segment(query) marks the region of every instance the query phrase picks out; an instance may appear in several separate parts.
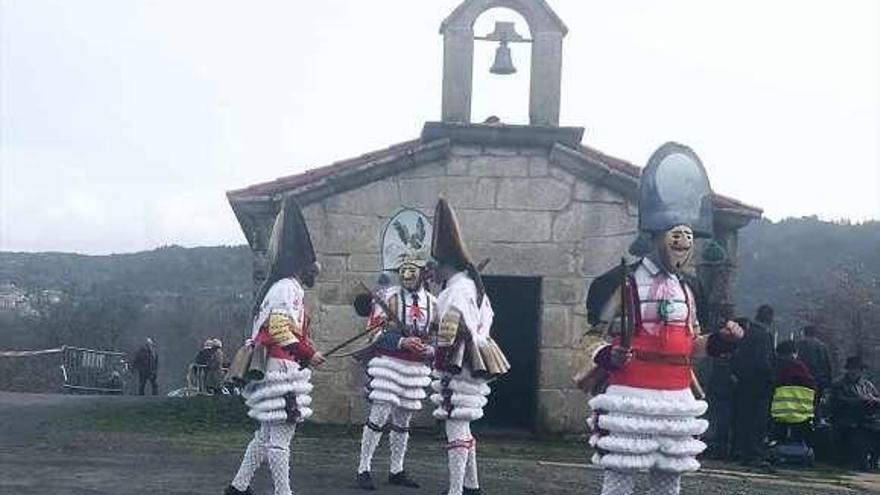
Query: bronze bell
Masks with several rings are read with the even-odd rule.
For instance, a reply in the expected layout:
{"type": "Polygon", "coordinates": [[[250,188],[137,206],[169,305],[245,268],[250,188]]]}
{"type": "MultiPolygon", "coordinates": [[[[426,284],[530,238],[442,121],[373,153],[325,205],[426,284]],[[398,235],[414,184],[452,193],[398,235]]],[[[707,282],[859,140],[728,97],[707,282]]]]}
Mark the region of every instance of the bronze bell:
{"type": "Polygon", "coordinates": [[[490,69],[490,74],[507,75],[516,73],[517,71],[513,64],[510,48],[508,47],[506,42],[502,41],[496,51],[494,63],[490,69]]]}

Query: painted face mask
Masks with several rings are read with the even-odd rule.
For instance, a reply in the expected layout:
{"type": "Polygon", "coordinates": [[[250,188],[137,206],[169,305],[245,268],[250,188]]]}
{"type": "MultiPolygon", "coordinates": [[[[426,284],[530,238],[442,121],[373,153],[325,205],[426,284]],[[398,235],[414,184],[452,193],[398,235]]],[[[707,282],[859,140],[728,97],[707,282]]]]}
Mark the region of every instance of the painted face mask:
{"type": "Polygon", "coordinates": [[[694,235],[691,228],[685,225],[681,225],[672,228],[656,238],[656,247],[659,260],[665,270],[671,273],[680,273],[684,268],[692,256],[694,243],[694,235]]]}
{"type": "Polygon", "coordinates": [[[421,271],[419,267],[413,264],[404,264],[399,269],[399,275],[402,286],[411,291],[417,290],[419,286],[421,271]]]}

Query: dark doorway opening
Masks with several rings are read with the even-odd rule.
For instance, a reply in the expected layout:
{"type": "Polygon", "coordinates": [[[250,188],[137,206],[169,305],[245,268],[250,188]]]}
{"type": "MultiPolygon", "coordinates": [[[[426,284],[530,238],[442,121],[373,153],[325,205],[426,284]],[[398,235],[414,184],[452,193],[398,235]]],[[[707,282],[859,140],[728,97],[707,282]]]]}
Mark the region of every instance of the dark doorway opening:
{"type": "Polygon", "coordinates": [[[537,407],[539,328],[541,305],[541,279],[533,277],[495,276],[483,276],[487,293],[492,303],[495,315],[491,334],[506,355],[511,365],[509,372],[491,384],[492,390],[482,423],[487,427],[502,429],[518,429],[533,430],[535,426],[537,407]]]}

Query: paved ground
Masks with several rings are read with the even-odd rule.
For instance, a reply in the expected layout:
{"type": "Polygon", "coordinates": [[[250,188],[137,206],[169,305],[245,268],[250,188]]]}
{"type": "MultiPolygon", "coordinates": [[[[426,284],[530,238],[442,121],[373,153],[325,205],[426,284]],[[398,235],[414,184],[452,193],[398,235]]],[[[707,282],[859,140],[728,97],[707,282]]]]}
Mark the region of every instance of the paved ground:
{"type": "MultiPolygon", "coordinates": [[[[0,494],[51,495],[219,494],[237,467],[238,459],[249,435],[246,424],[220,431],[176,421],[179,415],[158,418],[156,423],[145,422],[139,410],[167,409],[167,399],[111,398],[13,394],[0,393],[0,494]],[[119,428],[132,420],[145,428],[119,428]]],[[[484,435],[480,443],[480,473],[485,494],[599,494],[601,472],[583,466],[585,455],[575,440],[536,442],[527,438],[484,435]]],[[[872,475],[853,476],[845,473],[792,471],[770,476],[734,470],[727,466],[711,464],[702,473],[684,478],[685,494],[768,495],[830,495],[860,493],[880,493],[880,479],[872,475]]],[[[294,442],[293,472],[295,488],[299,494],[357,494],[352,479],[358,445],[357,431],[304,425],[294,442]]],[[[444,455],[436,432],[419,432],[413,439],[409,460],[409,471],[424,484],[421,490],[393,489],[380,481],[380,494],[440,494],[444,486],[444,455]]],[[[387,446],[379,449],[374,467],[378,479],[387,468],[387,446]]],[[[261,471],[255,484],[257,494],[271,494],[266,471],[261,471]]]]}

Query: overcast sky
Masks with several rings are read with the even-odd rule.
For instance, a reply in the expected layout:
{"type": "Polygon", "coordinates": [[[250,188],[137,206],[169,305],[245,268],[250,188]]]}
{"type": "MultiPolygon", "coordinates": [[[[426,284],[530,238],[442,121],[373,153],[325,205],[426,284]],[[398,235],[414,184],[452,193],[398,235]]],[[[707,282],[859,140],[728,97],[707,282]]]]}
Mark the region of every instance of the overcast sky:
{"type": "MultiPolygon", "coordinates": [[[[135,251],[169,244],[196,245],[236,244],[245,242],[224,195],[225,191],[297,172],[417,137],[425,120],[439,120],[442,47],[439,24],[460,0],[183,1],[85,0],[0,0],[0,250],[101,253],[135,251]]],[[[584,143],[642,166],[655,147],[670,139],[689,144],[703,158],[715,190],[763,208],[770,219],[816,214],[823,218],[880,219],[880,3],[876,0],[613,0],[548,0],[570,29],[564,45],[562,124],[586,127],[584,143]]],[[[507,80],[487,73],[495,47],[484,43],[477,51],[473,121],[495,114],[512,123],[527,123],[528,48],[515,46],[514,59],[521,72],[507,80]]],[[[478,35],[491,28],[495,9],[478,21],[478,35]]]]}

